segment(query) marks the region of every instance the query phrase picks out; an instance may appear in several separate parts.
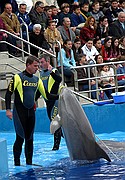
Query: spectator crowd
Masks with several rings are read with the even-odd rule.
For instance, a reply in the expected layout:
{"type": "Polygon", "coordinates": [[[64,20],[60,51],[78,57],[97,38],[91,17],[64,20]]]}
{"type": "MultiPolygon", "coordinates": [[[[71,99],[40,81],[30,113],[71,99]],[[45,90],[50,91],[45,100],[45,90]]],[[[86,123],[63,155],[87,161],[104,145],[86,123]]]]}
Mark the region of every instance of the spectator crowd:
{"type": "MultiPolygon", "coordinates": [[[[21,26],[22,35],[23,39],[28,40],[32,43],[52,53],[56,53],[57,61],[57,66],[60,72],[61,71],[60,64],[60,58],[62,53],[62,59],[64,70],[64,75],[68,78],[72,78],[73,74],[71,68],[72,67],[79,66],[89,64],[96,64],[105,62],[120,61],[125,61],[125,1],[123,0],[99,1],[101,0],[81,0],[77,1],[69,0],[60,1],[56,0],[43,0],[39,1],[35,0],[30,0],[26,1],[22,0],[0,0],[0,29],[3,29],[15,35],[14,37],[4,32],[0,32],[0,41],[6,41],[15,46],[8,45],[10,44],[0,43],[0,51],[7,51],[11,54],[15,56],[19,56],[19,51],[13,46],[21,47],[19,43],[15,37],[18,36],[20,37],[20,28],[21,26]],[[61,45],[61,49],[59,49],[58,40],[61,45]],[[26,24],[28,28],[28,35],[26,29],[26,24]],[[99,58],[102,60],[99,62],[99,58]]],[[[98,76],[106,76],[106,74],[109,76],[113,76],[113,72],[111,68],[103,66],[96,69],[98,76]]],[[[101,78],[99,81],[100,87],[107,87],[114,86],[114,78],[101,78]]],[[[124,76],[118,76],[118,82],[125,85],[125,75],[124,64],[118,64],[116,68],[118,73],[122,72],[124,76]]],[[[83,70],[78,72],[78,79],[84,78],[88,76],[85,67],[83,70]]],[[[88,81],[84,81],[79,83],[80,90],[88,89],[88,81]]],[[[37,57],[39,56],[39,51],[32,47],[30,49],[31,54],[37,57]]],[[[108,97],[110,98],[112,92],[109,90],[108,92],[106,91],[108,97]]],[[[92,90],[95,85],[95,83],[92,79],[92,90]]],[[[27,46],[28,45],[24,44],[24,50],[27,51],[27,46]]],[[[94,76],[93,72],[90,73],[94,76]]]]}

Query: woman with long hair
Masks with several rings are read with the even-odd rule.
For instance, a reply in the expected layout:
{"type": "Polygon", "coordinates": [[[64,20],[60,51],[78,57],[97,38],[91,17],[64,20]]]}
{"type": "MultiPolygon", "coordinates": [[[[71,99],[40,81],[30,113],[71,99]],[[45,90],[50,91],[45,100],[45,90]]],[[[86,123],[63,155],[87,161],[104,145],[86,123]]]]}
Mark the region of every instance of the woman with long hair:
{"type": "Polygon", "coordinates": [[[62,59],[64,74],[66,77],[71,78],[73,75],[71,68],[77,65],[76,64],[74,57],[74,54],[72,48],[72,44],[71,40],[67,39],[68,40],[65,40],[63,44],[63,48],[61,50],[58,54],[58,65],[60,68],[61,64],[61,57],[62,59]]]}
{"type": "Polygon", "coordinates": [[[96,26],[97,28],[96,23],[96,22],[94,17],[90,16],[91,17],[88,17],[85,23],[83,28],[81,28],[80,33],[80,38],[82,42],[82,46],[83,45],[85,44],[87,40],[91,38],[92,40],[95,36],[96,32],[96,26]]]}
{"type": "Polygon", "coordinates": [[[114,58],[117,60],[120,60],[118,59],[122,56],[121,55],[119,47],[119,39],[116,37],[112,37],[112,49],[113,53],[112,51],[113,55],[112,53],[113,57],[114,58]]]}
{"type": "Polygon", "coordinates": [[[101,52],[101,54],[103,58],[104,62],[107,62],[112,60],[113,56],[113,52],[111,44],[112,44],[112,38],[110,37],[106,37],[104,41],[104,45],[102,45],[101,52]]]}

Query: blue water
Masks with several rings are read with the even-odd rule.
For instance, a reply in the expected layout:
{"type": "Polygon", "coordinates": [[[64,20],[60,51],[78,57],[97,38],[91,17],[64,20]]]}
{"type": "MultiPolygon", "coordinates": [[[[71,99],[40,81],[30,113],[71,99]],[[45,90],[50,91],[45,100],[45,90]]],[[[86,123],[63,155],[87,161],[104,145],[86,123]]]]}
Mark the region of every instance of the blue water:
{"type": "MultiPolygon", "coordinates": [[[[82,180],[101,179],[108,180],[106,179],[119,180],[124,180],[125,178],[125,148],[121,150],[121,148],[115,149],[114,153],[118,156],[116,157],[107,149],[106,151],[109,155],[112,161],[111,163],[108,162],[102,159],[99,161],[92,162],[78,161],[70,161],[70,160],[67,148],[64,140],[63,138],[61,142],[60,149],[57,151],[53,151],[51,150],[53,145],[53,136],[47,133],[35,133],[34,140],[34,150],[33,163],[36,165],[30,166],[26,165],[25,163],[24,150],[24,146],[22,151],[21,160],[21,166],[16,168],[13,164],[13,157],[12,148],[15,138],[15,133],[0,133],[0,138],[5,138],[7,141],[8,158],[9,172],[8,174],[0,174],[0,180],[6,180],[10,179],[15,180],[24,180],[22,179],[29,180],[45,180],[43,179],[50,180],[70,180],[68,179],[75,180],[82,180]],[[119,159],[116,158],[118,157],[119,159]]],[[[97,139],[110,140],[116,141],[125,142],[125,132],[113,132],[115,133],[107,134],[99,134],[97,135],[97,139]]]]}

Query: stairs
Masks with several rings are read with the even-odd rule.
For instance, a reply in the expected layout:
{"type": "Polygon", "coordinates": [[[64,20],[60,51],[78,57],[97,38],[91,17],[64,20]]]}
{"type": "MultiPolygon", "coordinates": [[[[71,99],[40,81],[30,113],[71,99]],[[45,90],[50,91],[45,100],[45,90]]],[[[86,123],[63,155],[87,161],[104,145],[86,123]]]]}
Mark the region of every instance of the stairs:
{"type": "MultiPolygon", "coordinates": [[[[22,71],[25,69],[25,63],[22,59],[22,57],[16,58],[18,57],[13,58],[9,58],[8,52],[0,52],[0,109],[5,109],[5,101],[2,99],[5,99],[5,96],[6,90],[12,77],[13,77],[13,75],[22,71]]],[[[40,107],[44,107],[46,106],[44,101],[43,98],[39,98],[38,103],[37,101],[37,106],[40,107]]],[[[38,76],[39,74],[37,71],[36,75],[38,76]]],[[[28,57],[25,57],[25,61],[27,58],[28,57]]],[[[12,95],[12,99],[13,101],[13,97],[12,95]]]]}
{"type": "Polygon", "coordinates": [[[5,103],[3,99],[5,98],[5,93],[11,78],[12,78],[14,74],[18,73],[23,70],[25,69],[25,62],[20,62],[22,61],[21,57],[17,58],[9,58],[8,52],[0,52],[0,98],[1,96],[0,103],[0,109],[5,109],[5,103]]]}

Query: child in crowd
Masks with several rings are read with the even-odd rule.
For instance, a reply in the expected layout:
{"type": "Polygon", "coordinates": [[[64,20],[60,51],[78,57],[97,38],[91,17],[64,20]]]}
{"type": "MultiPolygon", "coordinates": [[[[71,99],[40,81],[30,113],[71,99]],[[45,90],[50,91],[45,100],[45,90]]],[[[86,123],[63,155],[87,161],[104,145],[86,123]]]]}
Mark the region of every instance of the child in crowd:
{"type": "MultiPolygon", "coordinates": [[[[110,88],[115,85],[114,80],[114,73],[113,69],[108,66],[109,65],[105,65],[102,67],[101,74],[101,82],[103,87],[106,88],[110,88]]],[[[105,92],[108,98],[111,99],[112,99],[112,96],[111,95],[113,91],[112,89],[106,89],[105,92]]]]}

